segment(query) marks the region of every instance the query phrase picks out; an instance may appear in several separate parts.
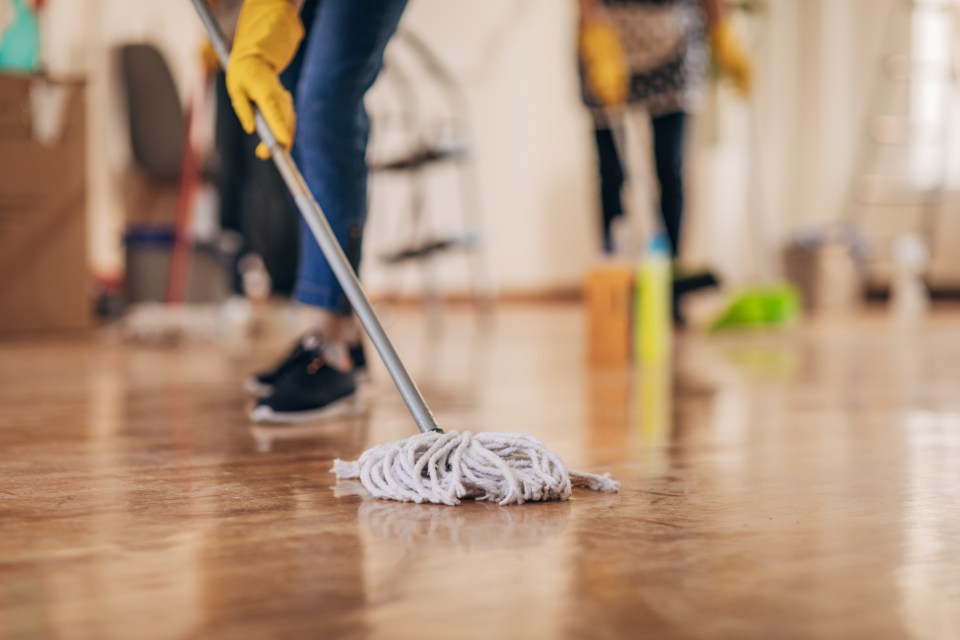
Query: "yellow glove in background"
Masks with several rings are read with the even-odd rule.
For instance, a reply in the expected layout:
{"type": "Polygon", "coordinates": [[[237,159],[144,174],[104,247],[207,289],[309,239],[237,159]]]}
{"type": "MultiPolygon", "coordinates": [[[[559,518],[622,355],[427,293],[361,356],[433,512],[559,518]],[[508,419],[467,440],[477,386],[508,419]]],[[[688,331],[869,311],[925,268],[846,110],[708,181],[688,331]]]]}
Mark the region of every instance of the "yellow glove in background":
{"type": "Polygon", "coordinates": [[[744,97],[749,95],[752,89],[753,73],[753,65],[736,33],[727,22],[720,22],[710,29],[709,38],[710,46],[715,63],[720,73],[730,78],[738,92],[744,97]]]}
{"type": "MultiPolygon", "coordinates": [[[[212,44],[209,39],[203,38],[198,54],[202,67],[208,75],[212,75],[218,72],[221,68],[221,63],[212,44]]],[[[220,0],[206,0],[207,6],[214,12],[218,11],[221,3],[220,0]]]]}
{"type": "Polygon", "coordinates": [[[199,50],[199,57],[203,70],[209,75],[214,74],[220,70],[220,61],[212,44],[208,39],[204,39],[199,50]]]}
{"type": "MultiPolygon", "coordinates": [[[[281,84],[278,76],[291,62],[304,35],[304,29],[297,10],[289,0],[245,0],[241,8],[226,78],[226,85],[233,107],[244,130],[249,134],[255,131],[254,103],[258,107],[280,144],[289,150],[292,145],[296,121],[292,98],[281,84]]],[[[269,159],[269,150],[262,142],[257,148],[256,155],[262,159],[269,159]]]]}
{"type": "Polygon", "coordinates": [[[584,24],[581,28],[579,39],[579,49],[585,72],[588,88],[595,98],[604,106],[614,106],[623,104],[626,100],[629,86],[629,71],[625,56],[617,33],[613,26],[603,21],[594,21],[584,24]]]}

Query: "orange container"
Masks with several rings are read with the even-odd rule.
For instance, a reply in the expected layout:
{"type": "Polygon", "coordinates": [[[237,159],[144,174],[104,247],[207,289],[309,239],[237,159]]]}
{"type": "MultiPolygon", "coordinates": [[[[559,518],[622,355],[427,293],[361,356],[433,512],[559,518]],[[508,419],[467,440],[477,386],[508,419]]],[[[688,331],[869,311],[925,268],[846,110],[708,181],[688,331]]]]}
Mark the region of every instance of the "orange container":
{"type": "Polygon", "coordinates": [[[587,274],[584,281],[584,297],[587,316],[586,328],[587,359],[590,364],[596,366],[622,366],[629,365],[631,358],[631,313],[634,275],[632,270],[628,265],[619,263],[608,263],[592,268],[587,274]]]}

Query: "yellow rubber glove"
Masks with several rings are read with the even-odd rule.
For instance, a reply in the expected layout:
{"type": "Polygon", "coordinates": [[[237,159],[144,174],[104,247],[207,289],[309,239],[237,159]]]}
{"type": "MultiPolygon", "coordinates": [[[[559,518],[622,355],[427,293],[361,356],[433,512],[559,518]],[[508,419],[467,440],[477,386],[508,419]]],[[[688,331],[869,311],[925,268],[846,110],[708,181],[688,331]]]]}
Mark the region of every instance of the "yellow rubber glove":
{"type": "MultiPolygon", "coordinates": [[[[292,98],[281,84],[278,76],[291,62],[304,35],[304,29],[297,10],[289,0],[245,0],[241,8],[226,78],[226,85],[233,107],[244,130],[249,134],[255,131],[254,103],[258,107],[280,144],[289,150],[292,145],[296,121],[292,98]]],[[[262,142],[257,148],[256,155],[262,159],[269,159],[269,150],[262,142]]]]}
{"type": "Polygon", "coordinates": [[[721,74],[730,78],[738,92],[743,96],[749,95],[752,89],[753,71],[753,66],[736,33],[727,22],[721,22],[710,28],[709,39],[712,54],[717,68],[721,74]]]}
{"type": "Polygon", "coordinates": [[[626,100],[629,86],[629,71],[625,56],[617,33],[613,26],[603,21],[593,21],[582,25],[579,40],[580,54],[584,67],[588,87],[593,96],[604,106],[614,106],[623,104],[626,100]]]}

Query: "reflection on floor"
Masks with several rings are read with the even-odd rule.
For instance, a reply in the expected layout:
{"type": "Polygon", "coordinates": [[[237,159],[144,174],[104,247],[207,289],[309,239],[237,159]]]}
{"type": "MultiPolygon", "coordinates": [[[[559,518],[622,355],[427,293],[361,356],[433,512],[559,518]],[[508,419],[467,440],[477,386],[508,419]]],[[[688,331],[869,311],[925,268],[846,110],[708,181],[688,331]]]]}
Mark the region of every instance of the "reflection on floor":
{"type": "Polygon", "coordinates": [[[486,329],[468,312],[449,312],[440,328],[425,329],[417,312],[398,312],[387,324],[442,425],[465,430],[519,430],[539,436],[573,467],[612,472],[624,484],[621,494],[577,493],[570,502],[504,508],[471,504],[457,509],[371,501],[327,472],[332,458],[355,456],[371,444],[414,434],[410,418],[382,369],[375,369],[367,414],[342,422],[286,428],[249,426],[241,379],[286,346],[278,339],[257,343],[247,352],[202,345],[170,349],[121,346],[111,340],[0,342],[0,637],[140,638],[211,637],[438,638],[839,637],[848,638],[960,638],[960,359],[960,312],[941,309],[920,332],[894,332],[882,315],[820,322],[778,334],[680,338],[673,371],[588,370],[583,366],[582,317],[576,306],[503,307],[486,329]]]}

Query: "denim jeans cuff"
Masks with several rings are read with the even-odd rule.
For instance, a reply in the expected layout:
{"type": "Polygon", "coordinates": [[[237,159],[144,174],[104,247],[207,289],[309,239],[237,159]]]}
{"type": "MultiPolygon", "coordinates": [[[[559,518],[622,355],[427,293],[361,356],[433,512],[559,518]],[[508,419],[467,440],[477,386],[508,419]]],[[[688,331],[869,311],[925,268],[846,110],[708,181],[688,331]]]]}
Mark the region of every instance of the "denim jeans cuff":
{"type": "Polygon", "coordinates": [[[299,303],[317,307],[339,314],[348,314],[352,311],[348,301],[342,290],[321,285],[317,285],[301,281],[298,285],[294,294],[294,299],[299,303]]]}

